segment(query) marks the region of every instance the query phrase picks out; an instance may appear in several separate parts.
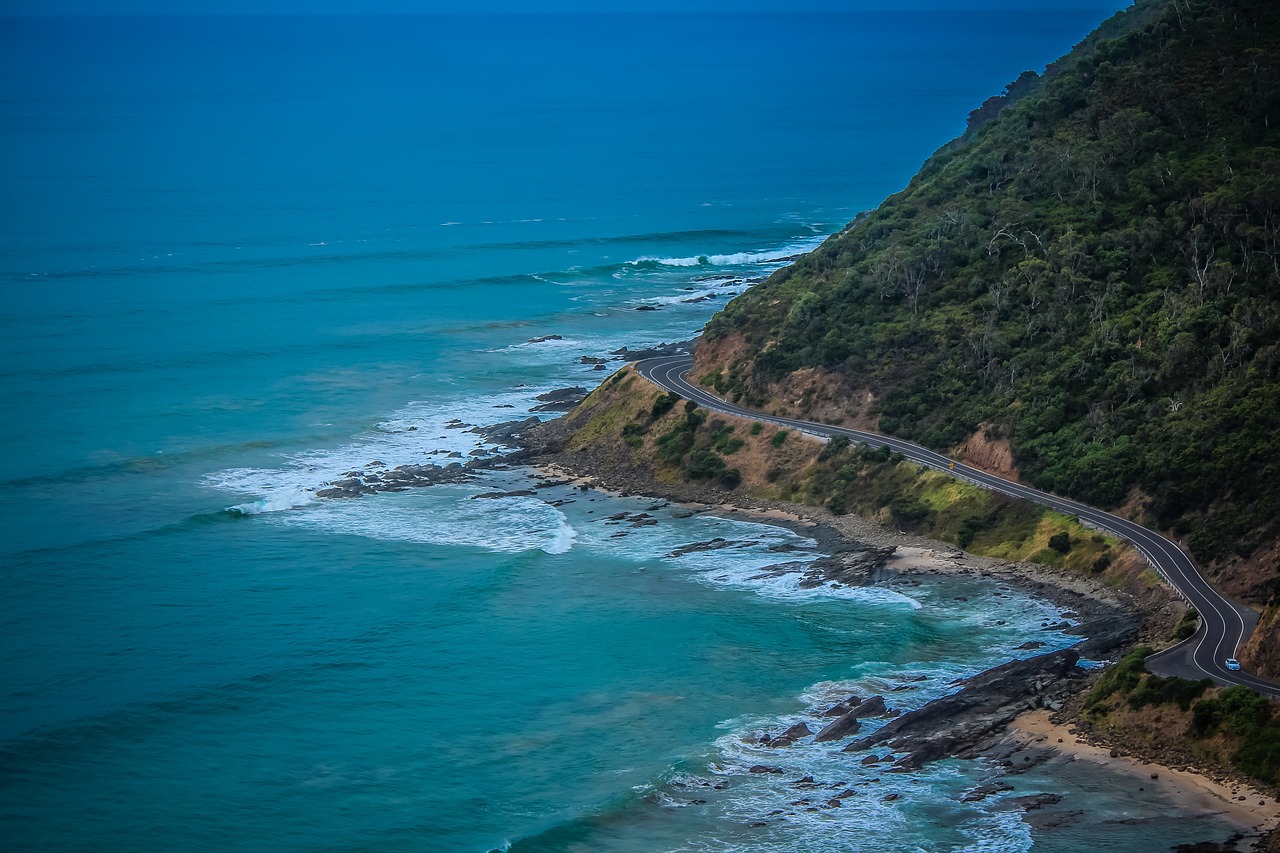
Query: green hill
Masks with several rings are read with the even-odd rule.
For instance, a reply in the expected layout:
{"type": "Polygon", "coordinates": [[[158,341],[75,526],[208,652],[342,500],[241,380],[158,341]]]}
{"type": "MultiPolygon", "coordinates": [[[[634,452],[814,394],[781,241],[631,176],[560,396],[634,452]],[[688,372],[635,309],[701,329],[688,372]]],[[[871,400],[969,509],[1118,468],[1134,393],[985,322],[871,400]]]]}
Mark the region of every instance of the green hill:
{"type": "Polygon", "coordinates": [[[1025,74],[971,115],[967,133],[932,156],[906,189],[857,219],[815,251],[734,300],[709,324],[696,356],[695,376],[737,401],[833,422],[868,425],[958,455],[1002,447],[1018,477],[1038,487],[1127,512],[1182,538],[1199,560],[1213,569],[1225,590],[1266,605],[1280,592],[1280,27],[1280,4],[1243,0],[1148,0],[1120,13],[1042,75],[1025,74]]]}

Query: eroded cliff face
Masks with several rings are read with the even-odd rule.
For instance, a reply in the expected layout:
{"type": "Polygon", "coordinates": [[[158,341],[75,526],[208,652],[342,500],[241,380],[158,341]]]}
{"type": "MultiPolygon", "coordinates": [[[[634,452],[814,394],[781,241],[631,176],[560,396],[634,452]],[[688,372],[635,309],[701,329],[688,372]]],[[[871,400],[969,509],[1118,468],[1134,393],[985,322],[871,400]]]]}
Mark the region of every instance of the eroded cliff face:
{"type": "Polygon", "coordinates": [[[996,426],[989,424],[980,424],[978,429],[958,450],[955,454],[959,460],[990,473],[1017,481],[1019,477],[1013,454],[1013,448],[1007,437],[1001,434],[996,426]]]}
{"type": "Polygon", "coordinates": [[[799,369],[759,387],[741,382],[752,382],[751,347],[742,335],[730,334],[723,337],[700,342],[694,351],[694,364],[690,374],[731,402],[743,403],[773,414],[798,416],[808,420],[858,429],[877,430],[878,416],[873,412],[878,398],[868,385],[841,371],[808,367],[799,369]]]}

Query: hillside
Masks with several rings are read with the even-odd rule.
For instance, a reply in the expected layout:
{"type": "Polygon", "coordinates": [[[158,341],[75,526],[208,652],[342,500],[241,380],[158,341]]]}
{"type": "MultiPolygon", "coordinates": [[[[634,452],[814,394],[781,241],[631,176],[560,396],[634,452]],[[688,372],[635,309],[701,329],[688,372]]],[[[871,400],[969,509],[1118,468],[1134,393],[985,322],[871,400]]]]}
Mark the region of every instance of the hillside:
{"type": "Polygon", "coordinates": [[[815,251],[736,299],[712,320],[696,353],[694,376],[734,400],[779,413],[880,429],[1001,471],[1043,489],[1124,511],[1180,538],[1227,592],[1271,608],[1249,654],[1264,671],[1280,674],[1274,623],[1280,577],[1280,246],[1280,6],[1243,0],[1148,0],[1113,18],[1043,76],[1025,74],[973,113],[965,136],[934,154],[906,189],[857,219],[815,251]]]}

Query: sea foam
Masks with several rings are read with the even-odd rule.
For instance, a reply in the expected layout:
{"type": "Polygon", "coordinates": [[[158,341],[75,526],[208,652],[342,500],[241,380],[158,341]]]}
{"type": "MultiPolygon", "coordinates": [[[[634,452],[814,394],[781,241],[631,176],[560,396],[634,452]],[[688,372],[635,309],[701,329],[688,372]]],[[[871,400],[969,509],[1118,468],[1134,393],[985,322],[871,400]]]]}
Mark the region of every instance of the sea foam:
{"type": "Polygon", "coordinates": [[[808,252],[820,245],[826,238],[820,236],[790,243],[776,248],[753,252],[740,252],[720,254],[712,253],[680,257],[642,256],[630,262],[631,266],[643,266],[652,265],[677,267],[760,265],[783,262],[797,255],[808,252]]]}

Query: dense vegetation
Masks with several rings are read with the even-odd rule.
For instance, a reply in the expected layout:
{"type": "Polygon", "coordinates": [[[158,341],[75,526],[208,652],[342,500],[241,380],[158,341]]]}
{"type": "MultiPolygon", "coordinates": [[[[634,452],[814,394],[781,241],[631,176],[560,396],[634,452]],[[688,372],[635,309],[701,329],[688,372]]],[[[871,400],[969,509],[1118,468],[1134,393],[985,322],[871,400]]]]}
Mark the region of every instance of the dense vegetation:
{"type": "Polygon", "coordinates": [[[1146,0],[1112,20],[1043,76],[1025,75],[977,111],[965,136],[938,152],[904,190],[790,267],[733,301],[707,328],[705,344],[742,338],[747,355],[703,366],[719,389],[752,405],[769,406],[771,390],[795,371],[813,367],[875,392],[878,428],[945,451],[981,429],[1009,438],[1022,478],[1042,488],[1104,506],[1117,506],[1139,488],[1154,521],[1177,531],[1200,558],[1221,560],[1249,554],[1280,536],[1280,118],[1280,4],[1241,0],[1146,0]]]}
{"type": "Polygon", "coordinates": [[[1164,678],[1147,673],[1143,663],[1153,650],[1144,646],[1135,650],[1109,669],[1095,684],[1085,702],[1084,711],[1098,725],[1109,726],[1118,724],[1111,719],[1117,709],[1165,708],[1166,720],[1179,719],[1182,730],[1153,733],[1165,741],[1179,735],[1196,756],[1230,764],[1249,776],[1271,784],[1280,783],[1280,724],[1275,705],[1267,699],[1241,686],[1215,690],[1209,680],[1191,681],[1178,678],[1164,678]]]}

